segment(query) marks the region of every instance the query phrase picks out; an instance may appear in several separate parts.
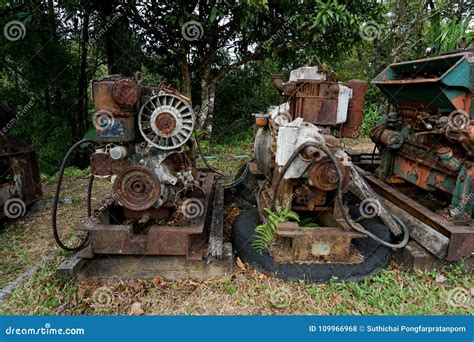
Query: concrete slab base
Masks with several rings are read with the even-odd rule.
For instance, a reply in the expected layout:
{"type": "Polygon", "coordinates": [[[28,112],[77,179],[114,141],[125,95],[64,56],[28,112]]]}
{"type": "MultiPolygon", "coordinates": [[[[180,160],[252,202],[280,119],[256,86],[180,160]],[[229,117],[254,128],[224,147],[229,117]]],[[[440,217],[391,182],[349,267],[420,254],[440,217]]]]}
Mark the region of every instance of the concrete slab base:
{"type": "Polygon", "coordinates": [[[82,281],[104,282],[112,278],[124,280],[137,279],[150,280],[157,276],[170,281],[189,279],[198,280],[203,280],[232,274],[234,262],[233,258],[232,247],[231,243],[225,243],[223,250],[223,255],[221,259],[215,259],[207,264],[203,261],[189,260],[184,257],[164,256],[144,256],[122,255],[102,255],[92,259],[85,259],[74,255],[58,267],[57,274],[61,277],[69,278],[72,277],[82,281]]]}

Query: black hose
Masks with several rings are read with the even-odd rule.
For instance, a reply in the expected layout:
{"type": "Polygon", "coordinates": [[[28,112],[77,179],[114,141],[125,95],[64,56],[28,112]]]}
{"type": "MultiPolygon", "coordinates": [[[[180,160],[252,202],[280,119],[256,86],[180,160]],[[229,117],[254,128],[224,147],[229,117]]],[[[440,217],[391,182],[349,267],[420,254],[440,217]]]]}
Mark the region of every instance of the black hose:
{"type": "MultiPolygon", "coordinates": [[[[57,227],[57,212],[62,182],[67,161],[70,156],[77,148],[83,144],[91,144],[95,146],[99,145],[96,141],[84,139],[75,143],[69,150],[66,154],[62,162],[59,173],[58,178],[55,194],[53,201],[52,208],[52,227],[54,238],[59,247],[66,251],[74,252],[80,250],[86,246],[88,242],[89,236],[88,232],[86,236],[77,247],[70,247],[65,245],[60,239],[57,227]]],[[[91,175],[91,177],[89,180],[87,194],[87,205],[88,217],[90,217],[92,213],[92,209],[91,198],[93,181],[94,175],[91,175]]]]}
{"type": "Polygon", "coordinates": [[[348,215],[345,209],[343,200],[342,196],[343,190],[343,178],[344,176],[338,162],[336,158],[328,148],[324,145],[318,147],[320,148],[329,156],[333,163],[336,169],[338,176],[337,191],[336,196],[337,202],[344,220],[349,226],[351,228],[368,236],[382,245],[391,248],[403,248],[407,243],[409,239],[409,232],[407,228],[403,222],[396,216],[392,216],[397,222],[402,229],[404,234],[402,241],[396,244],[389,243],[381,239],[374,234],[361,227],[352,224],[352,220],[348,215]]]}
{"type": "Polygon", "coordinates": [[[223,188],[226,190],[234,188],[238,186],[245,180],[249,173],[250,171],[248,162],[247,164],[246,162],[245,167],[241,175],[235,180],[229,183],[223,185],[223,188]]]}
{"type": "Polygon", "coordinates": [[[343,181],[344,177],[338,161],[334,155],[325,144],[313,142],[308,142],[299,146],[293,153],[283,167],[276,181],[272,202],[272,210],[275,210],[276,199],[281,181],[293,161],[301,152],[304,148],[312,146],[323,150],[330,158],[335,167],[338,177],[336,193],[336,197],[339,208],[343,218],[350,228],[361,233],[365,234],[382,245],[391,248],[403,248],[407,243],[409,239],[409,231],[401,220],[397,216],[392,216],[402,228],[404,235],[403,239],[400,243],[394,244],[385,241],[363,228],[357,226],[352,223],[352,219],[348,215],[345,209],[342,196],[343,192],[343,181]]]}
{"type": "Polygon", "coordinates": [[[224,179],[229,178],[225,174],[213,168],[207,161],[204,157],[203,153],[201,149],[199,141],[196,135],[194,135],[194,139],[197,147],[198,153],[201,158],[210,171],[224,177],[224,179]]]}
{"type": "Polygon", "coordinates": [[[91,201],[92,195],[92,191],[94,179],[94,175],[93,172],[89,178],[87,193],[87,215],[88,217],[92,217],[92,199],[91,201]]]}

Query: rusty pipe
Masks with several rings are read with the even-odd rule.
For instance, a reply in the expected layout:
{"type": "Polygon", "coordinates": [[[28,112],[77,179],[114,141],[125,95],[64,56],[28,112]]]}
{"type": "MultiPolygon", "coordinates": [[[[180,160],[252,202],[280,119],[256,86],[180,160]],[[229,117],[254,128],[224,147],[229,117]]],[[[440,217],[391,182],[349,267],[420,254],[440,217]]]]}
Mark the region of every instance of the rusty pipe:
{"type": "Polygon", "coordinates": [[[276,74],[272,76],[272,82],[275,87],[279,92],[279,93],[283,93],[284,87],[283,76],[280,74],[276,74]]]}
{"type": "Polygon", "coordinates": [[[452,149],[449,147],[442,147],[438,149],[433,152],[438,156],[441,163],[442,164],[451,170],[456,171],[458,171],[461,167],[462,166],[460,161],[456,158],[454,156],[452,149]]]}
{"type": "Polygon", "coordinates": [[[367,82],[357,79],[353,79],[348,81],[346,85],[353,91],[351,101],[350,99],[346,122],[342,125],[341,134],[343,137],[354,138],[358,138],[360,135],[360,127],[362,124],[363,117],[365,105],[365,97],[367,90],[368,86],[367,82]]]}
{"type": "Polygon", "coordinates": [[[308,146],[303,150],[302,155],[305,160],[318,161],[320,161],[323,157],[323,153],[320,149],[313,146],[308,146]]]}

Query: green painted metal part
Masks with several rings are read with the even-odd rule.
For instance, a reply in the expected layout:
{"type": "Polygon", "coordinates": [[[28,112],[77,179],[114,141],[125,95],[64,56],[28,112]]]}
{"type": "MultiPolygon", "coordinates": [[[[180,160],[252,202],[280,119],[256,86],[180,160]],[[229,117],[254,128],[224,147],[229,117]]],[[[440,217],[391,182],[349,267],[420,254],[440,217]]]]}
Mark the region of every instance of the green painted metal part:
{"type": "Polygon", "coordinates": [[[465,110],[474,121],[474,51],[466,51],[436,57],[391,64],[373,80],[396,110],[389,116],[384,116],[377,125],[385,124],[384,129],[400,132],[404,142],[400,148],[393,149],[383,145],[380,167],[375,171],[377,176],[386,180],[394,175],[427,191],[440,190],[451,195],[452,200],[448,210],[452,219],[464,222],[472,220],[474,200],[474,162],[469,147],[473,145],[472,130],[467,129],[449,130],[442,131],[450,113],[465,110]],[[425,120],[429,121],[431,126],[426,125],[425,120]]]}
{"type": "Polygon", "coordinates": [[[472,167],[469,169],[465,167],[462,167],[459,173],[457,180],[456,187],[453,193],[452,207],[451,214],[456,218],[462,220],[467,220],[471,218],[473,213],[474,197],[474,170],[472,167]]]}
{"type": "MultiPolygon", "coordinates": [[[[392,104],[401,105],[427,107],[435,108],[442,112],[450,112],[457,109],[461,109],[455,103],[458,97],[464,98],[470,95],[474,88],[474,69],[471,64],[474,63],[474,57],[472,51],[399,63],[391,64],[374,79],[372,83],[377,85],[392,104]]],[[[471,107],[471,116],[474,116],[474,107],[471,107]]]]}

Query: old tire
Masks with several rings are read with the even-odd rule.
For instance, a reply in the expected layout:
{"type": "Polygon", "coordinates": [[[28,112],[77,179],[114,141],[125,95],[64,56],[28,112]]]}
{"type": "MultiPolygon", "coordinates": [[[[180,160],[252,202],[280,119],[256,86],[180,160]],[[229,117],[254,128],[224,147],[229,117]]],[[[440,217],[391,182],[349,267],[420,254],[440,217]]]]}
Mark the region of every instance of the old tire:
{"type": "MultiPolygon", "coordinates": [[[[252,242],[256,226],[260,224],[259,216],[256,209],[252,209],[243,213],[237,217],[233,224],[232,233],[233,244],[235,252],[243,261],[247,262],[263,272],[276,275],[281,278],[295,281],[300,280],[304,280],[310,282],[326,282],[332,279],[343,280],[360,280],[368,276],[375,274],[388,265],[390,257],[390,250],[369,238],[353,240],[353,244],[361,253],[364,257],[364,261],[360,263],[356,264],[320,263],[322,264],[278,264],[273,261],[273,257],[266,251],[261,255],[256,252],[252,246],[252,242]]],[[[361,222],[364,228],[386,241],[390,241],[390,233],[387,227],[382,224],[376,219],[369,219],[361,222]]],[[[351,214],[354,218],[359,216],[357,208],[351,208],[351,214]]]]}

